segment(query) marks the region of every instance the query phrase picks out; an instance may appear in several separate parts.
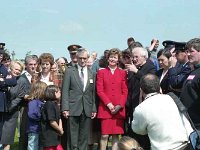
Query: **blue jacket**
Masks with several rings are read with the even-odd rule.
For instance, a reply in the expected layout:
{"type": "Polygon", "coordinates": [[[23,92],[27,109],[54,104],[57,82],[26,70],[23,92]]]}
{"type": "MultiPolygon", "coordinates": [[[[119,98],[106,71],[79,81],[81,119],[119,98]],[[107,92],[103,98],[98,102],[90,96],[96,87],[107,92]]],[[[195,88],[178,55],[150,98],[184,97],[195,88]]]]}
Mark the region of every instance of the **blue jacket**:
{"type": "Polygon", "coordinates": [[[8,112],[7,103],[6,93],[8,92],[8,87],[11,87],[16,85],[17,83],[17,81],[15,77],[10,78],[6,79],[6,78],[9,74],[7,70],[4,66],[5,65],[0,64],[0,79],[1,77],[0,86],[0,112],[8,112]]]}
{"type": "Polygon", "coordinates": [[[44,104],[41,100],[37,99],[33,99],[35,100],[31,100],[28,104],[28,128],[27,132],[30,133],[39,133],[40,129],[41,114],[41,110],[44,104]]]}
{"type": "Polygon", "coordinates": [[[183,65],[184,64],[178,64],[174,67],[169,69],[168,72],[168,77],[169,85],[172,91],[178,96],[180,96],[181,91],[184,83],[190,73],[192,69],[191,70],[190,64],[188,61],[187,63],[183,65]]]}

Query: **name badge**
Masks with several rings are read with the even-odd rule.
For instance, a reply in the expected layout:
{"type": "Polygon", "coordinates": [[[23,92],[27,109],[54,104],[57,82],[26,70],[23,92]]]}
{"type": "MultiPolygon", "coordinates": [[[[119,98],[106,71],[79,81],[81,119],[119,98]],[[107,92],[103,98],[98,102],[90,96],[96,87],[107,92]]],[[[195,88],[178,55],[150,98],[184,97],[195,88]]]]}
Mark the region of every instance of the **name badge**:
{"type": "Polygon", "coordinates": [[[188,80],[193,80],[195,76],[196,75],[189,75],[187,79],[188,80]]]}
{"type": "Polygon", "coordinates": [[[88,80],[91,82],[89,83],[93,83],[93,79],[88,80]]]}

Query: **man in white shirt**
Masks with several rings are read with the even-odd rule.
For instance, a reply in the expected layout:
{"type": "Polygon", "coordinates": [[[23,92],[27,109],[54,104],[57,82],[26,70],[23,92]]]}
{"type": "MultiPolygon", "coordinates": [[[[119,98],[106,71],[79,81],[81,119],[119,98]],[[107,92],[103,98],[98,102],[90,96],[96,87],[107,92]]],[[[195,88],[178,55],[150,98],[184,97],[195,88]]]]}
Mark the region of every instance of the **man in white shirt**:
{"type": "MultiPolygon", "coordinates": [[[[24,79],[26,82],[26,91],[27,95],[29,94],[31,87],[31,82],[33,82],[33,76],[36,72],[36,71],[38,64],[38,59],[37,55],[27,55],[25,59],[25,70],[23,74],[22,74],[20,78],[24,78],[24,79]]],[[[28,139],[27,130],[27,113],[28,109],[27,107],[28,101],[24,99],[24,100],[21,105],[22,105],[21,113],[20,116],[21,116],[20,121],[20,131],[19,146],[19,150],[27,150],[28,139]]]]}
{"type": "Polygon", "coordinates": [[[148,134],[150,141],[152,150],[181,150],[179,149],[185,150],[187,146],[188,136],[192,129],[188,121],[183,114],[180,113],[177,106],[173,100],[169,95],[161,94],[159,93],[160,89],[159,80],[157,76],[150,74],[146,74],[148,75],[143,76],[140,83],[141,91],[144,98],[144,101],[135,108],[133,115],[132,128],[135,133],[142,135],[148,134]]]}

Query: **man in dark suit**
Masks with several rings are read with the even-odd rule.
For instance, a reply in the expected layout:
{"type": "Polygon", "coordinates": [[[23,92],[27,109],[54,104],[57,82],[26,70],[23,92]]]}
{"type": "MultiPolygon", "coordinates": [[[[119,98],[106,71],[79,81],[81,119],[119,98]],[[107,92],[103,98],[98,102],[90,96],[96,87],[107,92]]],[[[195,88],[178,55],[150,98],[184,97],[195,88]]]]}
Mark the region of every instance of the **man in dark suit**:
{"type": "Polygon", "coordinates": [[[76,54],[78,62],[78,66],[76,67],[69,67],[66,71],[63,80],[62,97],[61,106],[61,110],[64,117],[68,120],[67,123],[67,144],[68,150],[73,150],[77,149],[82,150],[86,150],[88,143],[88,138],[90,126],[90,123],[91,119],[95,118],[96,114],[95,93],[95,75],[86,67],[86,63],[89,56],[87,50],[83,49],[79,49],[76,54]]]}
{"type": "MultiPolygon", "coordinates": [[[[70,55],[70,58],[71,60],[67,65],[65,69],[66,71],[68,67],[73,67],[71,66],[76,67],[77,67],[77,57],[76,52],[77,54],[77,49],[81,48],[81,46],[76,44],[72,44],[71,46],[70,44],[67,48],[70,55]]],[[[66,144],[67,138],[67,120],[62,116],[61,116],[63,127],[64,133],[61,138],[61,142],[62,146],[65,150],[67,149],[67,142],[66,144]]],[[[62,83],[63,81],[64,75],[63,73],[62,78],[62,83]]]]}
{"type": "MultiPolygon", "coordinates": [[[[21,105],[22,107],[20,113],[21,117],[20,120],[20,131],[19,146],[19,150],[27,150],[28,140],[27,128],[27,113],[28,109],[27,107],[28,101],[26,99],[26,95],[23,100],[21,105]]],[[[35,55],[28,55],[30,56],[26,56],[25,61],[25,69],[26,69],[24,73],[22,74],[20,78],[24,78],[23,81],[24,79],[26,83],[25,83],[27,88],[26,89],[26,94],[28,95],[30,91],[31,87],[31,83],[33,80],[33,76],[36,72],[37,67],[38,65],[37,60],[38,62],[38,57],[35,55]]]]}

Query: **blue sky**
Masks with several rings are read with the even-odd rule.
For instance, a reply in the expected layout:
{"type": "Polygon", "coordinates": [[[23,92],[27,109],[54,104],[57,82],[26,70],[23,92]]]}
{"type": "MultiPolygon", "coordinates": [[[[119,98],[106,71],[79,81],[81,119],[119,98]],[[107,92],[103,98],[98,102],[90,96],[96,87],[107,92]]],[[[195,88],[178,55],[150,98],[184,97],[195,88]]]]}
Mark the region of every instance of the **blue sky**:
{"type": "Polygon", "coordinates": [[[71,44],[79,44],[81,45],[90,51],[97,51],[99,55],[102,55],[105,49],[116,48],[123,50],[127,48],[126,39],[131,36],[140,41],[144,46],[148,46],[152,38],[156,37],[161,41],[166,40],[187,41],[195,37],[200,37],[200,0],[56,0],[5,0],[1,1],[0,10],[0,42],[6,42],[6,48],[12,51],[14,50],[16,54],[15,58],[24,58],[25,54],[29,51],[33,54],[39,55],[44,52],[50,52],[57,58],[63,56],[69,58],[67,46],[71,44]]]}

